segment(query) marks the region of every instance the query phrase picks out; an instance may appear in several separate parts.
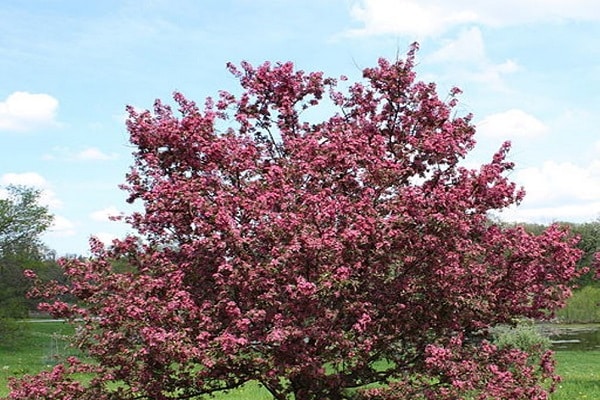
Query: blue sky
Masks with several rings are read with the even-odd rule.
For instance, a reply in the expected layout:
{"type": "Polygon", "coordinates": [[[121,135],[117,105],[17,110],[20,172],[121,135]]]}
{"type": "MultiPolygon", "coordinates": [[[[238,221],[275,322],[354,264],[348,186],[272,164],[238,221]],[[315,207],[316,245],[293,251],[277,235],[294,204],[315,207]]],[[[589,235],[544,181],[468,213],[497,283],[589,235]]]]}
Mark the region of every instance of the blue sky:
{"type": "Polygon", "coordinates": [[[466,0],[310,0],[298,1],[268,0],[149,0],[145,1],[5,0],[0,4],[0,155],[0,185],[24,184],[41,188],[44,202],[56,216],[55,224],[43,239],[60,254],[86,254],[90,234],[105,240],[125,234],[127,227],[107,220],[107,215],[127,210],[124,193],[117,188],[132,162],[124,121],[126,104],[148,109],[157,97],[168,101],[175,89],[198,102],[222,89],[236,91],[238,82],[224,69],[227,62],[293,61],[300,70],[321,70],[332,76],[347,75],[352,80],[360,78],[362,68],[374,65],[378,57],[392,58],[405,52],[412,41],[420,41],[418,73],[422,80],[437,82],[442,96],[454,85],[464,90],[458,111],[475,115],[478,145],[466,162],[473,166],[486,162],[505,139],[514,142],[510,158],[517,164],[510,177],[529,192],[521,206],[501,213],[500,219],[547,223],[558,220],[587,222],[600,217],[600,4],[597,0],[505,0],[501,2],[466,0]]]}

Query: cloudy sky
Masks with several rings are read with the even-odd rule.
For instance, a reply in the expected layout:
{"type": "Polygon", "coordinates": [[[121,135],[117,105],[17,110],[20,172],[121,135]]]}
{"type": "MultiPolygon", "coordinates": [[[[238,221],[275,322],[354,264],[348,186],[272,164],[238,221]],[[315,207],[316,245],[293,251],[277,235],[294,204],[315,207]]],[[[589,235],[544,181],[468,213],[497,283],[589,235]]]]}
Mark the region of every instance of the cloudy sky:
{"type": "Polygon", "coordinates": [[[361,69],[375,64],[378,57],[394,58],[406,52],[411,41],[421,42],[418,70],[421,80],[437,82],[442,96],[454,85],[463,89],[459,111],[476,115],[478,147],[467,160],[473,166],[489,160],[493,152],[507,139],[514,143],[510,158],[517,164],[511,178],[526,188],[528,195],[520,207],[500,214],[503,219],[547,223],[558,220],[581,222],[600,218],[600,3],[596,0],[506,0],[502,1],[452,0],[308,0],[300,1],[268,0],[101,0],[3,0],[0,6],[0,154],[0,185],[23,184],[43,189],[43,201],[57,217],[45,241],[60,254],[71,253],[86,254],[90,234],[105,240],[128,231],[126,227],[107,220],[107,216],[125,210],[125,193],[117,189],[133,159],[124,124],[125,104],[148,109],[156,98],[169,100],[174,89],[199,102],[221,89],[236,90],[236,81],[225,69],[226,62],[293,61],[299,69],[325,71],[327,75],[359,79],[361,69]]]}

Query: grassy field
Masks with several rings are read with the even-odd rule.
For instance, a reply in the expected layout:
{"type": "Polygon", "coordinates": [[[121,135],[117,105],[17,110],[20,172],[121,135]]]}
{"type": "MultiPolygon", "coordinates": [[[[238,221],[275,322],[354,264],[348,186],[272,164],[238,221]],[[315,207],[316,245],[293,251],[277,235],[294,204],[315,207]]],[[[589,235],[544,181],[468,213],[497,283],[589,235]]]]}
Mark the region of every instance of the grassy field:
{"type": "Polygon", "coordinates": [[[35,373],[43,369],[48,368],[55,364],[58,357],[71,355],[72,351],[67,345],[66,336],[73,333],[73,328],[63,323],[51,322],[28,322],[22,324],[22,330],[17,333],[17,337],[10,341],[0,343],[0,396],[7,395],[7,382],[9,377],[35,373]]]}
{"type": "Polygon", "coordinates": [[[558,351],[555,356],[557,363],[557,368],[558,374],[564,379],[559,385],[558,390],[551,397],[552,400],[586,399],[596,399],[600,398],[600,351],[558,351]]]}
{"type": "MultiPolygon", "coordinates": [[[[9,377],[32,373],[51,367],[58,358],[73,354],[73,350],[68,348],[65,336],[72,333],[72,328],[62,323],[52,322],[29,322],[24,324],[25,331],[12,343],[0,343],[0,397],[7,395],[7,382],[9,377]]],[[[558,372],[563,378],[556,393],[551,396],[551,400],[594,399],[600,398],[600,351],[558,351],[556,355],[558,366],[558,372]]],[[[239,400],[245,399],[258,400],[271,400],[268,392],[254,384],[249,384],[243,388],[225,395],[214,397],[218,399],[239,400]]]]}

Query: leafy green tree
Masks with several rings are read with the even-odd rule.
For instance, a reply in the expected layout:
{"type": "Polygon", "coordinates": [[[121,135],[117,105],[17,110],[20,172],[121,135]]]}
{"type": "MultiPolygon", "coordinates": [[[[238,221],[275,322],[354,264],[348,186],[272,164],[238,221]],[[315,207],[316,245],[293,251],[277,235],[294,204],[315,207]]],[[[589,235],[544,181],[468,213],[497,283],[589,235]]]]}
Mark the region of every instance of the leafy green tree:
{"type": "Polygon", "coordinates": [[[29,283],[22,274],[25,269],[39,270],[49,266],[51,259],[48,251],[40,239],[41,234],[48,229],[53,219],[47,207],[40,204],[40,190],[23,186],[7,186],[0,196],[0,319],[11,318],[21,318],[27,315],[28,305],[25,295],[29,283]]]}

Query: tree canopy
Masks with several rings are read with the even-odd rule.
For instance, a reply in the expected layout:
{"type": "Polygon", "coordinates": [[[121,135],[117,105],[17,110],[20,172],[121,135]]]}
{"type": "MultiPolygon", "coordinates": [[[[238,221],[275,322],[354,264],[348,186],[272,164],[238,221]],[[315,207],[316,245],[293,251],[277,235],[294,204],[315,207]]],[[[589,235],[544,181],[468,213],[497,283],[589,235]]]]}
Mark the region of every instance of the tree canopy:
{"type": "Polygon", "coordinates": [[[525,193],[505,177],[514,166],[506,158],[510,146],[506,142],[487,164],[472,170],[459,164],[475,144],[471,116],[456,116],[459,90],[453,88],[447,101],[439,100],[435,85],[417,81],[414,67],[416,46],[404,60],[380,60],[375,67],[363,70],[363,80],[340,90],[336,79],[296,70],[292,63],[228,66],[243,88],[239,96],[223,91],[200,107],[176,92],[177,111],[158,100],[152,112],[129,109],[128,125],[135,160],[123,186],[132,202],[141,202],[143,210],[126,218],[139,233],[107,246],[92,240],[92,259],[63,261],[70,285],[38,282],[37,294],[49,297],[69,293],[78,299],[76,305],[53,299],[44,308],[79,325],[77,343],[93,361],[72,360],[48,372],[12,382],[12,399],[66,398],[89,399],[197,399],[256,380],[277,399],[459,399],[545,399],[548,391],[544,379],[554,379],[551,353],[543,353],[539,362],[516,348],[499,348],[487,340],[489,327],[521,317],[545,318],[562,305],[570,293],[568,283],[578,275],[576,242],[563,227],[551,226],[538,235],[492,223],[486,213],[520,202],[525,193]],[[88,383],[78,382],[75,374],[83,371],[94,374],[88,383]],[[328,112],[331,116],[319,122],[306,118],[328,112]],[[113,267],[116,262],[130,264],[127,269],[113,267]]]}
{"type": "Polygon", "coordinates": [[[53,217],[49,212],[47,207],[40,204],[39,200],[41,192],[36,189],[24,186],[8,186],[5,190],[5,196],[0,196],[0,256],[4,256],[23,251],[36,251],[41,247],[40,236],[51,224],[53,217]]]}
{"type": "Polygon", "coordinates": [[[24,186],[8,186],[3,190],[3,194],[0,198],[0,317],[21,318],[27,316],[28,306],[25,296],[27,289],[30,285],[23,275],[24,269],[37,269],[37,265],[45,258],[47,251],[40,239],[40,235],[47,230],[53,219],[46,206],[40,204],[40,190],[24,186]]]}

